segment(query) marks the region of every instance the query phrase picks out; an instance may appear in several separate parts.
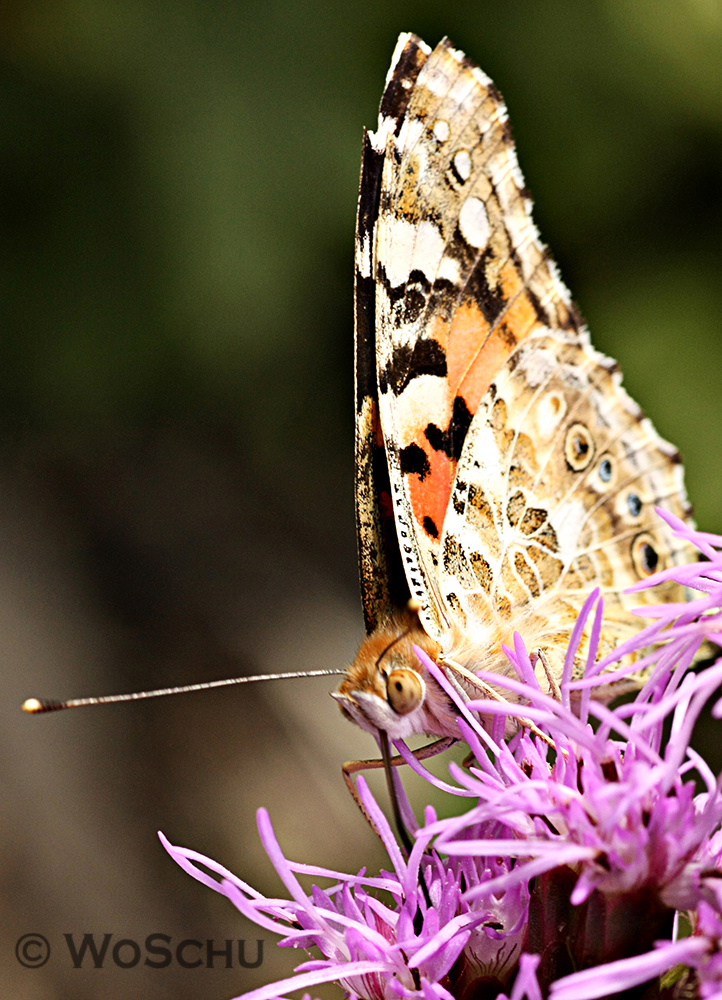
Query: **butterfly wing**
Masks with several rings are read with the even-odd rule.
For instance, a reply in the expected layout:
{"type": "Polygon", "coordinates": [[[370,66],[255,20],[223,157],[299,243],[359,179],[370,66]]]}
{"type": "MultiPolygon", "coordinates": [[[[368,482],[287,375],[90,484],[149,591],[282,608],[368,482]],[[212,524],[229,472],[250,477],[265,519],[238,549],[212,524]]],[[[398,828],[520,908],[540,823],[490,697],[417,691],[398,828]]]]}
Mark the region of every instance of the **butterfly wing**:
{"type": "Polygon", "coordinates": [[[641,604],[684,599],[680,588],[670,582],[645,592],[626,595],[624,589],[659,570],[694,557],[653,511],[656,504],[683,518],[689,516],[678,453],[659,436],[624,390],[616,366],[583,342],[571,342],[557,330],[539,328],[501,369],[481,403],[467,435],[444,527],[440,572],[441,590],[465,643],[474,648],[474,660],[490,668],[501,658],[498,645],[518,629],[533,649],[545,649],[555,673],[559,674],[570,634],[583,603],[592,588],[599,587],[606,603],[600,650],[602,654],[639,630],[641,620],[630,611],[641,604]]]}
{"type": "MultiPolygon", "coordinates": [[[[376,289],[372,248],[378,216],[384,155],[375,148],[369,134],[364,135],[356,230],[355,285],[355,485],[357,540],[362,601],[366,629],[369,634],[397,608],[405,606],[409,598],[409,589],[401,559],[394,520],[387,454],[380,426],[376,364],[376,289]]],[[[404,35],[395,55],[393,72],[383,97],[379,115],[386,121],[399,123],[403,118],[415,80],[430,51],[421,39],[404,35]]]]}
{"type": "Polygon", "coordinates": [[[568,295],[530,220],[529,204],[509,134],[505,106],[490,80],[445,40],[427,56],[412,83],[403,75],[404,53],[419,42],[411,36],[401,36],[385,95],[403,91],[409,95],[402,116],[385,115],[383,102],[377,134],[370,136],[371,145],[382,160],[377,220],[370,252],[375,291],[376,358],[379,411],[399,543],[411,592],[421,605],[420,617],[428,633],[437,639],[448,633],[451,623],[439,586],[439,562],[442,531],[459,459],[471,420],[498,371],[515,350],[540,325],[551,326],[578,338],[579,324],[568,295]]]}
{"type": "Polygon", "coordinates": [[[616,365],[591,348],[586,330],[531,219],[531,202],[518,165],[503,101],[488,78],[445,40],[430,53],[414,36],[402,36],[389,76],[376,134],[369,136],[379,183],[375,228],[360,244],[370,255],[369,272],[375,287],[374,318],[378,412],[399,547],[411,593],[421,603],[420,617],[428,634],[448,649],[451,636],[463,635],[479,649],[478,632],[495,644],[525,622],[533,607],[541,625],[531,631],[545,642],[562,644],[587,592],[598,584],[607,597],[608,644],[622,638],[632,626],[629,604],[639,605],[640,597],[625,598],[620,591],[652,570],[682,558],[682,548],[652,514],[655,502],[683,517],[689,515],[677,454],[656,433],[621,387],[616,365]],[[408,74],[409,53],[413,53],[413,75],[408,74]]]}

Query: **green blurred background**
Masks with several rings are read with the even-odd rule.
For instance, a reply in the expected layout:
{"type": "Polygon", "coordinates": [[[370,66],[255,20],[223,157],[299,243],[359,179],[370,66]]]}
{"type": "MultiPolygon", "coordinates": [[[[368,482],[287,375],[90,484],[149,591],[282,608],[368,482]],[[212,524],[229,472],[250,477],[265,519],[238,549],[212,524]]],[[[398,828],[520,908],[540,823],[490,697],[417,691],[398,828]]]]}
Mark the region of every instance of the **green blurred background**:
{"type": "Polygon", "coordinates": [[[174,841],[206,851],[272,893],[279,890],[256,842],[253,810],[268,805],[287,852],[300,860],[354,868],[382,863],[373,839],[340,786],[339,762],[374,751],[371,741],[341,720],[323,679],[37,719],[21,717],[16,706],[28,695],[68,697],[265,670],[343,666],[363,632],[356,581],[352,486],[352,246],[362,126],[373,126],[396,35],[411,29],[433,44],[446,33],[493,77],[505,96],[538,223],[601,349],[621,361],[627,387],[686,459],[688,489],[703,528],[722,531],[721,274],[722,172],[722,4],[719,0],[537,0],[415,3],[188,2],[10,0],[0,11],[0,644],[3,678],[3,906],[0,965],[7,993],[20,998],[233,996],[289,969],[301,955],[272,966],[271,942],[167,861],[153,837],[158,826],[174,841]],[[268,959],[260,970],[71,969],[61,934],[89,931],[141,940],[155,930],[180,938],[264,937],[268,959]],[[46,934],[55,950],[46,967],[25,971],[14,959],[15,940],[30,930],[46,934]]]}

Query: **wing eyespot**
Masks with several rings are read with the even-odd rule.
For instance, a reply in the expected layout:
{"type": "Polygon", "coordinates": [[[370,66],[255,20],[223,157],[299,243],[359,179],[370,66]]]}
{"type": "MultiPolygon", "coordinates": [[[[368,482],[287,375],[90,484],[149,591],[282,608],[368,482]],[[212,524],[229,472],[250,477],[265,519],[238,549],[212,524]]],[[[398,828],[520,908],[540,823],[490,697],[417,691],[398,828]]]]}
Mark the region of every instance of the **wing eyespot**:
{"type": "Polygon", "coordinates": [[[391,670],[387,679],[387,698],[390,706],[397,715],[406,715],[418,708],[424,698],[424,684],[419,674],[409,668],[391,670]]]}
{"type": "Polygon", "coordinates": [[[576,422],[568,428],[565,441],[565,457],[567,464],[572,471],[579,472],[585,470],[591,463],[595,452],[594,440],[588,428],[582,423],[576,422]]]}
{"type": "Polygon", "coordinates": [[[612,479],[613,473],[613,466],[611,460],[607,457],[603,457],[598,466],[598,473],[600,480],[607,485],[612,479]]]}
{"type": "Polygon", "coordinates": [[[639,516],[642,508],[642,502],[639,496],[635,493],[630,493],[627,497],[626,503],[630,515],[635,518],[639,516]]]}
{"type": "Polygon", "coordinates": [[[608,453],[601,454],[596,462],[595,473],[595,477],[592,485],[597,492],[608,492],[614,490],[618,477],[618,464],[614,456],[608,453]]]}
{"type": "Polygon", "coordinates": [[[660,557],[654,544],[654,540],[649,533],[644,533],[637,536],[633,541],[631,550],[632,558],[635,570],[640,578],[644,578],[653,574],[659,567],[660,557]]]}

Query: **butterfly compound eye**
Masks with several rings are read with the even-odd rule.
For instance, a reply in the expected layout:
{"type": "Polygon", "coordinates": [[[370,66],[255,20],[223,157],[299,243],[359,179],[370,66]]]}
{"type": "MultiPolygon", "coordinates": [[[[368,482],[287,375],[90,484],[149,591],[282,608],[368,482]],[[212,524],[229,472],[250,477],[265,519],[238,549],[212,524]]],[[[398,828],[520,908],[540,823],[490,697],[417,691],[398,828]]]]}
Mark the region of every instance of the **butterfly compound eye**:
{"type": "Polygon", "coordinates": [[[390,672],[387,681],[387,695],[388,701],[393,711],[399,715],[405,715],[415,710],[422,703],[424,695],[423,682],[415,671],[408,669],[398,669],[390,672]]]}

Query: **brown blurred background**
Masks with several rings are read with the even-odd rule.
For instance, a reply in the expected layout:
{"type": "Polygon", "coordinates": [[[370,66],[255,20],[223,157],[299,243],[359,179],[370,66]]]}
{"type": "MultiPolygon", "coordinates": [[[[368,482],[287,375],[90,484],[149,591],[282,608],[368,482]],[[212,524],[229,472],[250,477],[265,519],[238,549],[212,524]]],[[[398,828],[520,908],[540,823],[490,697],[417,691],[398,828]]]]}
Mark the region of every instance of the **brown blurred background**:
{"type": "MultiPolygon", "coordinates": [[[[700,526],[722,530],[721,275],[722,185],[722,4],[717,0],[539,0],[412,3],[191,2],[10,0],[0,11],[0,621],[3,788],[0,961],[2,993],[19,999],[229,997],[283,974],[304,956],[273,953],[272,937],[246,924],[224,900],[190,880],[162,852],[154,832],[207,853],[271,894],[281,890],[257,842],[254,809],[265,804],[290,857],[349,869],[382,864],[381,853],[341,784],[340,763],[373,750],[372,741],[343,721],[328,695],[334,679],[290,682],[35,719],[18,712],[24,697],[101,694],[251,672],[343,666],[363,633],[356,578],[352,485],[352,244],[362,125],[372,127],[397,32],[412,29],[433,44],[446,33],[494,78],[506,98],[540,227],[591,327],[595,345],[622,362],[627,387],[684,455],[700,526]],[[71,968],[63,933],[143,940],[152,931],[182,938],[239,938],[265,938],[265,962],[259,970],[156,969],[71,968]],[[45,934],[54,950],[43,969],[25,970],[14,960],[15,941],[29,931],[45,934]]],[[[712,765],[722,766],[715,728],[710,728],[712,765]]]]}

